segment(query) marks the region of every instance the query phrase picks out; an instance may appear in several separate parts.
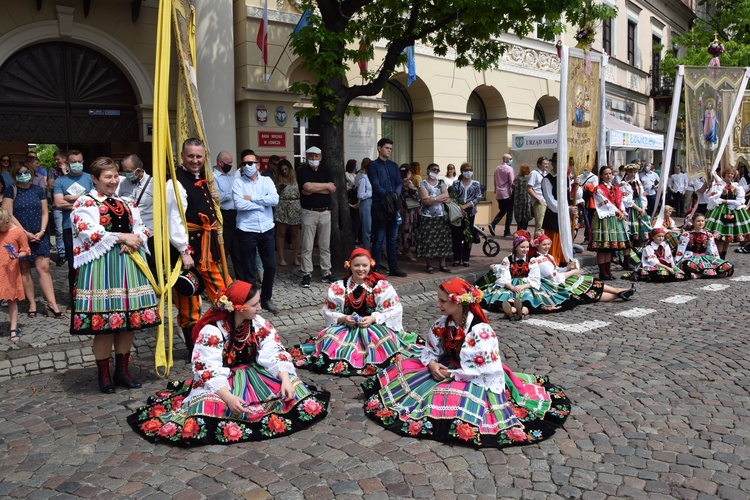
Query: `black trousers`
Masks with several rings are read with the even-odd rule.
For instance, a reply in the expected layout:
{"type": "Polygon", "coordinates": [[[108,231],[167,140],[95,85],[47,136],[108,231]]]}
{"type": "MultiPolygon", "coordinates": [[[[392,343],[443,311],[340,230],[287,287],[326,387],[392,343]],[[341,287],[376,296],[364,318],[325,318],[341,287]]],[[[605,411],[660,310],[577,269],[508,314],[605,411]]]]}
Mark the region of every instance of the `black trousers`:
{"type": "Polygon", "coordinates": [[[505,224],[504,235],[509,235],[513,216],[513,194],[509,197],[504,199],[498,199],[499,211],[491,223],[493,227],[498,224],[501,219],[505,216],[505,224]]]}
{"type": "Polygon", "coordinates": [[[248,280],[244,280],[256,286],[258,280],[255,265],[256,253],[259,253],[264,270],[261,292],[261,304],[264,304],[271,300],[276,270],[275,235],[275,228],[262,233],[246,232],[238,229],[235,234],[236,242],[242,249],[245,256],[244,263],[244,268],[247,273],[248,280]]]}

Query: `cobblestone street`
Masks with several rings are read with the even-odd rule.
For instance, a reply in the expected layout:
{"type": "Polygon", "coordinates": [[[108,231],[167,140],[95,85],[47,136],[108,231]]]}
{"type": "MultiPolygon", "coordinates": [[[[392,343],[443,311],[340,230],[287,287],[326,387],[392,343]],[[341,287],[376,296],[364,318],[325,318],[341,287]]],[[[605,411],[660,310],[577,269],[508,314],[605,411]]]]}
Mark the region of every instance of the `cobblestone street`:
{"type": "MultiPolygon", "coordinates": [[[[665,284],[639,284],[634,300],[582,306],[573,310],[511,323],[490,312],[505,363],[515,371],[550,375],[552,382],[563,387],[575,406],[564,428],[542,444],[502,450],[482,450],[396,436],[369,421],[362,412],[361,377],[341,378],[300,371],[300,378],[332,393],[330,414],[324,421],[291,436],[254,443],[186,449],[151,444],[133,433],[125,417],[167,383],[153,372],[153,334],[136,335],[135,372],[144,383],[143,388],[104,396],[97,388],[90,341],[70,338],[66,321],[43,317],[27,319],[22,305],[22,342],[11,347],[7,335],[7,308],[0,309],[0,394],[5,406],[0,418],[1,496],[16,498],[128,497],[145,498],[306,498],[315,500],[357,498],[585,498],[710,498],[743,499],[750,497],[750,347],[747,341],[750,258],[729,254],[737,266],[733,278],[665,284]]],[[[324,326],[318,303],[325,289],[319,278],[310,291],[299,288],[296,274],[280,274],[273,301],[287,307],[277,316],[262,314],[273,322],[288,347],[303,340],[324,326]]],[[[424,334],[439,313],[434,304],[437,278],[414,272],[407,278],[394,281],[403,301],[405,328],[424,334]]],[[[183,343],[176,340],[175,363],[169,379],[189,378],[183,343]]],[[[469,277],[482,273],[492,259],[476,258],[469,277]]],[[[63,288],[64,272],[54,270],[58,291],[63,288]]],[[[504,241],[502,257],[510,243],[504,241]]]]}

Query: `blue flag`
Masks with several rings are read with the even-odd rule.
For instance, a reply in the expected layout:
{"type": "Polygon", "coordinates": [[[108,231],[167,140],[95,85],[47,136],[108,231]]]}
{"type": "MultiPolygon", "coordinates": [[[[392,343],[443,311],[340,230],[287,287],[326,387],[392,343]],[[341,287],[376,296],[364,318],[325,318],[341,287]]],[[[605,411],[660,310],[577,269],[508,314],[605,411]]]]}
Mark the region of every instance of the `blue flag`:
{"type": "Polygon", "coordinates": [[[302,14],[293,32],[295,35],[309,24],[309,20],[312,10],[310,9],[305,9],[302,14]]]}
{"type": "Polygon", "coordinates": [[[415,55],[414,54],[414,47],[413,45],[406,48],[405,51],[407,55],[407,87],[411,85],[416,79],[415,55]]]}

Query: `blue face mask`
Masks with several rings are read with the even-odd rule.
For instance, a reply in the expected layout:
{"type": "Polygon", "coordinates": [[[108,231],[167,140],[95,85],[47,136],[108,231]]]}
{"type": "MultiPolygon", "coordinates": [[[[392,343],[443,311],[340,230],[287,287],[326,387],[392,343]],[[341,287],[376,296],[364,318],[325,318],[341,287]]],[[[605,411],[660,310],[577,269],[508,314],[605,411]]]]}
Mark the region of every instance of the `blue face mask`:
{"type": "Polygon", "coordinates": [[[20,183],[26,183],[31,181],[31,175],[29,172],[25,172],[16,176],[16,181],[20,183]]]}
{"type": "Polygon", "coordinates": [[[245,162],[244,164],[243,162],[242,170],[243,174],[249,178],[252,178],[257,172],[257,163],[255,162],[245,162]]]}
{"type": "Polygon", "coordinates": [[[77,175],[83,172],[83,164],[79,162],[75,162],[77,163],[71,163],[70,165],[70,169],[72,173],[77,175]]]}

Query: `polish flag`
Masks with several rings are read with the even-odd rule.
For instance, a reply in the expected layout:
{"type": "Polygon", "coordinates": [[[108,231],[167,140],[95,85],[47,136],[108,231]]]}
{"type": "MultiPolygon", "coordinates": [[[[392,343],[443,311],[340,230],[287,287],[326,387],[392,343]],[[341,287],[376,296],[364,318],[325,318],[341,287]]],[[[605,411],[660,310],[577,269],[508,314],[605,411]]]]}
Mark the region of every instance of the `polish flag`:
{"type": "Polygon", "coordinates": [[[261,51],[264,64],[268,65],[268,1],[264,0],[263,14],[261,22],[257,36],[256,41],[258,47],[261,51]]]}

